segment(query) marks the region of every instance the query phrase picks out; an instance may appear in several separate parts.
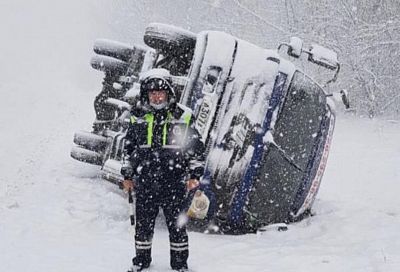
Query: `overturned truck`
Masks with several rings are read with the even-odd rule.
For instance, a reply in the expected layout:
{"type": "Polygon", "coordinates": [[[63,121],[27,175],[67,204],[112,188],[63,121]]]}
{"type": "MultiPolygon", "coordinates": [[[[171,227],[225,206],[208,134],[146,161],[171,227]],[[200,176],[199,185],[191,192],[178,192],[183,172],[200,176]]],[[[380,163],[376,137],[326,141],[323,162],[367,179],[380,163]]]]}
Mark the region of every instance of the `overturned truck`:
{"type": "Polygon", "coordinates": [[[328,157],[335,120],[335,116],[329,96],[321,86],[281,55],[304,59],[332,71],[333,77],[328,83],[336,79],[340,67],[335,53],[318,45],[313,45],[306,49],[300,39],[292,38],[289,43],[282,43],[277,50],[264,49],[223,32],[205,31],[196,34],[176,27],[153,23],[145,29],[144,41],[147,46],[129,45],[107,40],[96,40],[94,47],[95,56],[91,60],[92,67],[105,73],[102,90],[95,100],[96,119],[91,132],[77,132],[74,137],[74,145],[70,153],[74,159],[101,166],[102,177],[117,184],[123,180],[120,173],[123,145],[131,108],[135,106],[139,88],[140,74],[152,68],[163,68],[168,69],[180,103],[192,110],[196,118],[195,125],[207,147],[207,163],[203,183],[209,182],[213,195],[213,209],[204,220],[193,220],[192,225],[204,227],[210,224],[218,226],[218,231],[230,233],[250,232],[270,224],[296,221],[309,214],[319,188],[328,157]]]}

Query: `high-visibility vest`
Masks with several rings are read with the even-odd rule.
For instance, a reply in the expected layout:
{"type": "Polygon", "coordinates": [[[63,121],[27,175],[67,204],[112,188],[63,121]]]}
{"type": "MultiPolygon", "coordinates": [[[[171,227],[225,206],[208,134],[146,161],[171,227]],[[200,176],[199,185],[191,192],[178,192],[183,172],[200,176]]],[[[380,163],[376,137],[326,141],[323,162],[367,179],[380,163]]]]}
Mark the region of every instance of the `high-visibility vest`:
{"type": "MultiPolygon", "coordinates": [[[[154,114],[152,113],[148,113],[144,115],[143,119],[147,124],[147,147],[151,147],[152,145],[153,136],[154,120],[154,114]]],[[[171,122],[173,118],[172,114],[168,111],[166,120],[163,127],[162,144],[163,146],[168,147],[167,143],[168,125],[172,123],[171,122]]],[[[191,118],[191,113],[184,113],[178,121],[177,123],[182,123],[186,126],[183,139],[185,139],[190,122],[191,118]]],[[[132,124],[136,123],[139,119],[134,116],[131,116],[130,120],[132,124]]]]}

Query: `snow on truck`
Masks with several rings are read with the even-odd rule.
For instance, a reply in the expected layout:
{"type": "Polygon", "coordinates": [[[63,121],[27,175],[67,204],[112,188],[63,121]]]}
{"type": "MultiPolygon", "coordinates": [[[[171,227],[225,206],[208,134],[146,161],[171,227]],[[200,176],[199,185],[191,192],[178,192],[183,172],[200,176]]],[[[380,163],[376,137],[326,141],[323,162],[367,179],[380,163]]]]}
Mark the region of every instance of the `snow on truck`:
{"type": "Polygon", "coordinates": [[[310,62],[334,71],[334,76],[328,83],[335,81],[340,68],[336,53],[318,45],[305,49],[301,40],[294,37],[287,43],[282,43],[277,50],[265,49],[225,33],[216,31],[203,31],[196,34],[173,26],[153,23],[146,28],[144,38],[146,46],[130,45],[108,40],[96,40],[94,47],[95,56],[91,60],[92,67],[105,73],[102,90],[95,100],[96,119],[91,132],[75,132],[71,156],[80,161],[101,166],[101,173],[105,179],[117,184],[123,180],[120,173],[123,145],[131,108],[135,106],[139,89],[140,75],[153,68],[164,68],[170,71],[172,81],[178,97],[179,103],[191,109],[196,119],[195,125],[207,147],[207,163],[203,182],[210,182],[214,210],[203,220],[193,220],[192,225],[203,227],[211,222],[222,232],[250,232],[270,224],[296,221],[310,214],[312,205],[318,191],[327,161],[335,120],[335,116],[329,96],[313,79],[302,72],[291,62],[281,57],[283,50],[290,56],[298,58],[305,55],[310,62]]]}

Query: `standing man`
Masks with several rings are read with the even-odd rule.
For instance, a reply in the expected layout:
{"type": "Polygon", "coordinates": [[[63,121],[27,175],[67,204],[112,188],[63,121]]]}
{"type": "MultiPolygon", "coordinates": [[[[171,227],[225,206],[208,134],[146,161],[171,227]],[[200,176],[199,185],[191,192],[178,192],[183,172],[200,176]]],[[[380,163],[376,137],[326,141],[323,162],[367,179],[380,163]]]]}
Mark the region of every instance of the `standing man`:
{"type": "Polygon", "coordinates": [[[173,270],[180,271],[187,271],[187,260],[189,255],[188,238],[185,225],[185,217],[180,220],[180,216],[184,216],[184,209],[186,191],[197,187],[204,170],[204,154],[205,148],[198,133],[192,125],[191,111],[176,103],[175,93],[168,76],[169,72],[163,69],[153,69],[143,78],[140,88],[140,102],[143,112],[138,116],[132,115],[125,142],[125,151],[124,164],[120,172],[124,177],[123,185],[126,190],[136,190],[136,228],[135,241],[136,255],[133,259],[133,271],[140,271],[150,266],[152,241],[155,222],[160,207],[163,209],[169,233],[170,247],[170,264],[173,270]]]}

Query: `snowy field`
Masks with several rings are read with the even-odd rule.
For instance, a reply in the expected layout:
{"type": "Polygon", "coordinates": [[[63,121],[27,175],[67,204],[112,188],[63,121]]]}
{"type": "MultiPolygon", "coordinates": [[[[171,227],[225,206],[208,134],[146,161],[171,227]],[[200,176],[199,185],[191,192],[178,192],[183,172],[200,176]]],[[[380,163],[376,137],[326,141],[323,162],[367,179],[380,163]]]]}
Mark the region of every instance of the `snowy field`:
{"type": "MultiPolygon", "coordinates": [[[[241,236],[225,236],[190,233],[191,253],[189,264],[194,271],[400,271],[400,208],[399,191],[400,171],[398,166],[400,162],[400,125],[386,122],[340,118],[338,122],[333,146],[323,184],[315,206],[316,216],[290,226],[287,232],[268,231],[263,233],[241,236]]],[[[1,167],[9,178],[3,179],[0,202],[0,271],[16,272],[27,271],[123,271],[128,267],[133,253],[133,238],[129,228],[127,202],[116,187],[103,181],[96,177],[96,169],[76,162],[69,158],[70,137],[65,133],[54,133],[52,140],[45,135],[33,137],[27,132],[15,131],[30,140],[29,150],[21,150],[22,157],[6,159],[11,169],[1,167]]],[[[169,271],[169,254],[168,232],[159,221],[154,240],[153,255],[154,262],[151,271],[169,271]]],[[[64,114],[72,115],[71,109],[64,114]]]]}
{"type": "MultiPolygon", "coordinates": [[[[3,38],[0,47],[0,95],[0,157],[0,272],[7,272],[95,272],[126,271],[133,255],[133,238],[128,219],[128,202],[116,187],[98,178],[97,168],[74,161],[69,156],[74,130],[88,129],[94,117],[92,102],[100,87],[101,74],[88,67],[93,39],[104,36],[107,22],[94,0],[84,2],[72,1],[62,4],[58,1],[41,1],[52,13],[47,13],[33,2],[19,0],[0,3],[0,33],[3,38]]],[[[400,271],[400,125],[398,121],[359,119],[340,113],[337,123],[327,169],[314,208],[316,215],[296,224],[290,225],[287,232],[268,231],[263,233],[241,236],[208,235],[190,232],[190,251],[189,266],[194,271],[233,271],[294,271],[298,272],[343,271],[375,272],[400,271]]],[[[169,270],[169,247],[167,229],[159,222],[154,239],[152,272],[169,270]]]]}

